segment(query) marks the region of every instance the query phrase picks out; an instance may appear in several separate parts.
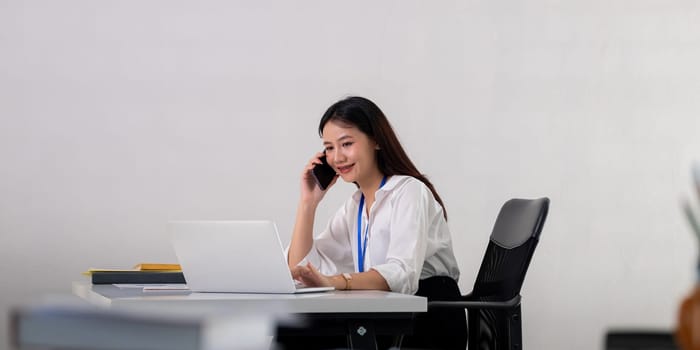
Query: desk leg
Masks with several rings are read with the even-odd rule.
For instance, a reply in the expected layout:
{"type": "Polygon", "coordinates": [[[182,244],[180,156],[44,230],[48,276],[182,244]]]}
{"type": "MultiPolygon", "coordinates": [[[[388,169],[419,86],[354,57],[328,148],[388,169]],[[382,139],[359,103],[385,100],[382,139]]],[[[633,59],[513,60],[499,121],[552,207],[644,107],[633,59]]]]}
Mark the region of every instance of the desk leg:
{"type": "Polygon", "coordinates": [[[367,321],[362,322],[358,321],[350,321],[348,324],[348,340],[350,349],[377,350],[376,336],[373,321],[367,321]]]}

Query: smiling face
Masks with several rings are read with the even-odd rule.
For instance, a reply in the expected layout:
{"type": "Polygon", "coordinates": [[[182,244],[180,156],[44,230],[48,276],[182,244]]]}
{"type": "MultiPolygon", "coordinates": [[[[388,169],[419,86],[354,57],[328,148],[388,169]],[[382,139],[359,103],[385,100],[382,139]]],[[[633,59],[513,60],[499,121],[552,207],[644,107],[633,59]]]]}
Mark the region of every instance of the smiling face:
{"type": "Polygon", "coordinates": [[[349,182],[356,182],[363,189],[363,184],[368,185],[374,183],[377,179],[383,177],[378,168],[376,157],[377,143],[362,132],[356,127],[335,121],[329,121],[323,128],[322,137],[328,164],[332,166],[344,181],[349,182]]]}

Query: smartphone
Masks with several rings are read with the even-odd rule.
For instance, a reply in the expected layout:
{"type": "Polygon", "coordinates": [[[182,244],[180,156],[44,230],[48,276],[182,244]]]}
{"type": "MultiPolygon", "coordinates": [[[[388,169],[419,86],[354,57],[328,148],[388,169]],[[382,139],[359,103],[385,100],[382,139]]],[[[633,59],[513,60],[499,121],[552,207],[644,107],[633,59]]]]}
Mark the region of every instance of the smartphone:
{"type": "Polygon", "coordinates": [[[320,189],[325,191],[336,176],[335,170],[327,163],[326,157],[325,155],[320,158],[323,164],[316,164],[312,171],[313,176],[316,182],[320,189]]]}

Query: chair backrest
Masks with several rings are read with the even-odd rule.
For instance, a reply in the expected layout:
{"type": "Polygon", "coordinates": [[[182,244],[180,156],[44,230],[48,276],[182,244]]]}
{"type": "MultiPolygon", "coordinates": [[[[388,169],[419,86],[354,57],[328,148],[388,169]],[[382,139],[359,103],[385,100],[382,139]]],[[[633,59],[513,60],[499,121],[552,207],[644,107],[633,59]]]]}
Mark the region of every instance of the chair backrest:
{"type": "MultiPolygon", "coordinates": [[[[519,296],[522,285],[548,212],[549,198],[541,198],[536,200],[511,199],[503,205],[496,220],[492,234],[471,294],[465,297],[466,300],[481,302],[503,302],[510,301],[519,296]]],[[[499,308],[495,309],[485,308],[470,309],[468,313],[469,349],[477,350],[509,350],[522,349],[521,305],[519,301],[509,308],[499,308]]]]}
{"type": "Polygon", "coordinates": [[[484,301],[509,300],[519,294],[528,268],[548,213],[549,203],[549,198],[541,198],[533,200],[519,199],[512,199],[506,202],[501,209],[496,220],[484,257],[471,294],[472,299],[484,301]]]}

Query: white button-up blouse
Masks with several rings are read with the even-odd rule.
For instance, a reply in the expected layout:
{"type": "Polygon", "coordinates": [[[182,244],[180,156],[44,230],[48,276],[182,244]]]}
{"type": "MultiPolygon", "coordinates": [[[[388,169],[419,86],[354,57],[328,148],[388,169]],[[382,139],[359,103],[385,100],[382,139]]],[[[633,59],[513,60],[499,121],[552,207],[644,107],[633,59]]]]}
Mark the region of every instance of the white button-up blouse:
{"type": "MultiPolygon", "coordinates": [[[[374,269],[383,276],[392,291],[413,295],[418,289],[418,280],[436,276],[449,276],[458,281],[459,271],[453,251],[450,232],[441,207],[425,184],[413,177],[396,175],[390,177],[382,188],[378,190],[368,218],[366,209],[362,211],[362,236],[364,240],[366,227],[368,231],[364,266],[365,270],[374,269]]],[[[325,230],[314,239],[312,248],[305,259],[311,262],[325,275],[333,275],[345,272],[358,272],[358,208],[362,192],[358,190],[337,212],[331,220],[325,230]]]]}

